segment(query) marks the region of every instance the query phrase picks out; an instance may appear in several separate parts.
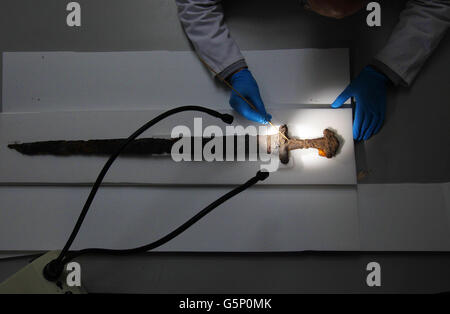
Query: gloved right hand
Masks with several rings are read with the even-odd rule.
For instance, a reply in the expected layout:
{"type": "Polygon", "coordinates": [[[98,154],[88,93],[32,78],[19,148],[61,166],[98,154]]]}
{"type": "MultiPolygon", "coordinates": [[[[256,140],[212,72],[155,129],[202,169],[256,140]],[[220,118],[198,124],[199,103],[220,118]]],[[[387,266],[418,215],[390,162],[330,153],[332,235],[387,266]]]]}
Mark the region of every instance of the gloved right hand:
{"type": "Polygon", "coordinates": [[[257,111],[251,108],[249,104],[242,99],[235,91],[232,91],[229,102],[232,108],[249,120],[265,124],[272,120],[272,116],[266,112],[264,105],[261,98],[258,86],[250,71],[245,68],[232,75],[230,81],[231,85],[257,109],[257,111]]]}

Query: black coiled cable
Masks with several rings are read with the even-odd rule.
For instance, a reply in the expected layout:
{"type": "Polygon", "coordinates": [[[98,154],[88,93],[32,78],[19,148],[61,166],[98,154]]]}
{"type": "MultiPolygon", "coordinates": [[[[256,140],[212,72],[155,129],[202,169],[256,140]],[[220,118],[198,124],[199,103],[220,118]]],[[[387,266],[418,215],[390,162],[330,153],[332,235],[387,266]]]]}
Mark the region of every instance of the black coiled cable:
{"type": "Polygon", "coordinates": [[[44,269],[43,273],[45,278],[50,281],[56,281],[62,273],[64,265],[74,258],[84,254],[100,254],[123,255],[142,253],[156,248],[166,243],[187,229],[215,208],[224,202],[258,182],[267,178],[269,174],[266,172],[259,172],[252,178],[240,186],[227,193],[209,205],[179,227],[165,236],[156,241],[146,245],[134,248],[121,250],[98,248],[92,248],[69,252],[70,247],[75,239],[93,200],[107,172],[112,164],[124,149],[141,134],[160,121],[174,114],[185,111],[200,111],[221,119],[224,123],[231,124],[233,120],[233,116],[226,114],[222,114],[214,110],[199,106],[182,106],[166,111],[145,124],[132,134],[127,139],[107,161],[100,172],[93,186],[80,214],[72,232],[64,247],[57,258],[48,263],[44,269]]]}

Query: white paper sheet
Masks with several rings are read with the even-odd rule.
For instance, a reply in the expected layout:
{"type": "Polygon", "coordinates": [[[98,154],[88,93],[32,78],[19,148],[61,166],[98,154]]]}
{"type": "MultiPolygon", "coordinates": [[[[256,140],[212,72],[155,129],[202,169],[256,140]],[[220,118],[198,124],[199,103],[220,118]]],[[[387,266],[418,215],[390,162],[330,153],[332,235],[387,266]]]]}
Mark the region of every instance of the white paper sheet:
{"type": "MultiPolygon", "coordinates": [[[[108,111],[84,112],[28,113],[0,114],[0,183],[93,183],[106,160],[104,157],[78,156],[63,157],[59,156],[27,156],[6,147],[11,143],[50,140],[73,139],[126,138],[135,130],[161,112],[149,111],[108,111]]],[[[291,110],[273,110],[274,122],[282,121],[289,126],[290,135],[302,138],[314,138],[323,136],[323,129],[330,128],[336,130],[341,142],[341,147],[336,157],[329,159],[319,156],[316,149],[300,150],[290,152],[293,165],[290,169],[280,169],[261,184],[356,184],[352,131],[352,116],[351,109],[291,109],[291,110]]],[[[240,184],[256,174],[263,162],[175,162],[169,157],[145,158],[132,158],[125,157],[117,159],[103,182],[121,184],[240,184]]],[[[164,134],[170,136],[173,126],[183,124],[193,130],[193,117],[203,117],[203,127],[213,124],[224,127],[225,123],[215,118],[207,117],[203,114],[187,112],[166,120],[143,136],[148,136],[164,134]]],[[[233,125],[251,125],[248,121],[238,117],[233,125]]],[[[277,161],[279,156],[274,156],[277,161]]]]}
{"type": "MultiPolygon", "coordinates": [[[[211,74],[201,63],[193,51],[143,51],[139,52],[3,52],[3,112],[23,112],[99,110],[165,109],[188,104],[204,105],[213,108],[228,108],[229,89],[218,81],[214,81],[211,74]]],[[[284,49],[286,50],[243,51],[250,68],[258,82],[263,99],[269,108],[279,108],[279,105],[293,105],[330,104],[347,85],[350,79],[348,49],[284,49]]]]}
{"type": "MultiPolygon", "coordinates": [[[[261,186],[251,188],[217,208],[178,237],[159,249],[163,251],[290,251],[313,250],[359,250],[358,218],[355,187],[273,187],[261,186]]],[[[129,248],[149,243],[161,237],[180,225],[217,198],[229,191],[229,187],[192,188],[180,187],[104,187],[99,190],[72,249],[92,247],[129,248]]],[[[0,250],[38,250],[61,249],[73,227],[89,191],[88,187],[35,187],[0,187],[0,250]]]]}

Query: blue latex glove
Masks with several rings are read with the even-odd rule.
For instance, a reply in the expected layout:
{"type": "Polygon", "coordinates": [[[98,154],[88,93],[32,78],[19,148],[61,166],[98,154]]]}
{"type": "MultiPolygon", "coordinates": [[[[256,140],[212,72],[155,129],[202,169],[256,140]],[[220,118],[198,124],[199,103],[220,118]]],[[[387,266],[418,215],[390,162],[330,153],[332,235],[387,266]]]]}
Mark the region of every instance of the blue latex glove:
{"type": "Polygon", "coordinates": [[[253,110],[235,91],[232,91],[229,102],[231,107],[247,119],[264,124],[266,124],[272,119],[271,115],[267,113],[261,98],[258,86],[250,71],[247,69],[243,69],[232,75],[230,81],[231,85],[257,109],[257,111],[253,110]]]}
{"type": "Polygon", "coordinates": [[[355,140],[367,140],[381,129],[384,121],[386,106],[386,93],[388,78],[370,66],[366,66],[361,72],[346,88],[331,105],[332,108],[339,108],[349,97],[355,97],[356,102],[355,115],[353,125],[353,136],[355,140]]]}

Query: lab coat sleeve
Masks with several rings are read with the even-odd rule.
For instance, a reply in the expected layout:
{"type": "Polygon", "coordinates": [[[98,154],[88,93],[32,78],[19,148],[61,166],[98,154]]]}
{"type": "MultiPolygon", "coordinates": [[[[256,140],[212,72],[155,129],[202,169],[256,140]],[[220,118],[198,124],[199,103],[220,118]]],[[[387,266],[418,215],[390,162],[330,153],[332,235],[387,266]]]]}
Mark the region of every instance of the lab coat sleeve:
{"type": "Polygon", "coordinates": [[[395,28],[386,45],[375,57],[372,64],[380,70],[393,81],[396,85],[400,84],[406,86],[410,85],[427,59],[435,49],[445,34],[450,22],[450,0],[409,0],[401,14],[399,22],[395,28]]]}
{"type": "Polygon", "coordinates": [[[179,18],[187,36],[190,40],[197,54],[222,77],[225,78],[240,68],[247,66],[244,58],[238,46],[231,36],[228,28],[224,22],[224,16],[222,6],[220,0],[176,0],[179,18]]]}

